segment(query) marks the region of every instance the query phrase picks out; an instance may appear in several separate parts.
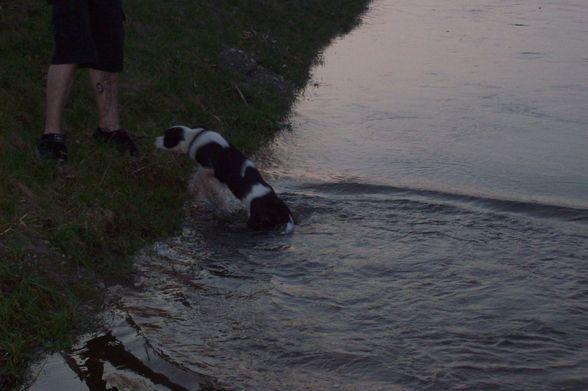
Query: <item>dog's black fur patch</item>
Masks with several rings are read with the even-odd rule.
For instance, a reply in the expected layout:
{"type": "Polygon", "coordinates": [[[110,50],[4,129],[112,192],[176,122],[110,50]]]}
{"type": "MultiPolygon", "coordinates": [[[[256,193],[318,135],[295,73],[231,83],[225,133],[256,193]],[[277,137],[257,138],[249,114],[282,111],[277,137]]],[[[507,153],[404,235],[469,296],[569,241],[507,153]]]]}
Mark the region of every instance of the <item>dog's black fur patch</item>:
{"type": "Polygon", "coordinates": [[[259,183],[271,188],[262,178],[257,169],[250,167],[245,171],[245,176],[241,178],[241,167],[246,158],[240,151],[233,146],[229,144],[229,148],[225,148],[215,143],[210,143],[203,146],[197,150],[194,159],[197,163],[204,167],[214,169],[214,175],[220,182],[225,184],[238,199],[243,200],[250,191],[253,185],[259,183]]]}
{"type": "Polygon", "coordinates": [[[184,141],[184,132],[182,128],[178,127],[174,127],[167,129],[164,136],[164,146],[167,148],[172,148],[179,144],[183,139],[184,141]]]}
{"type": "Polygon", "coordinates": [[[291,212],[284,202],[283,202],[273,191],[264,196],[256,198],[251,202],[250,209],[250,216],[247,224],[249,228],[256,230],[263,230],[275,228],[285,224],[291,217],[291,212]]]}

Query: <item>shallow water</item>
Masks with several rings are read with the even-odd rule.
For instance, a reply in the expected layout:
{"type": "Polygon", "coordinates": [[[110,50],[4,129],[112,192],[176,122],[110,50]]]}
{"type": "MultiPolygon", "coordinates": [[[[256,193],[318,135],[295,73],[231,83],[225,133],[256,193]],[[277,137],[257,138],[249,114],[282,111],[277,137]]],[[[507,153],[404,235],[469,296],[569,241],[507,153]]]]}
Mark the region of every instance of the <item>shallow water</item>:
{"type": "Polygon", "coordinates": [[[137,256],[136,288],[116,293],[123,298],[105,317],[105,330],[83,337],[78,350],[46,360],[33,390],[88,389],[88,378],[106,379],[103,385],[122,389],[334,390],[588,390],[588,74],[588,5],[579,0],[565,0],[526,4],[507,0],[457,1],[441,5],[437,1],[376,0],[362,27],[329,46],[309,86],[293,111],[291,129],[282,133],[256,160],[299,219],[294,235],[258,234],[247,231],[242,210],[220,218],[202,206],[190,206],[181,235],[145,248],[137,256]]]}

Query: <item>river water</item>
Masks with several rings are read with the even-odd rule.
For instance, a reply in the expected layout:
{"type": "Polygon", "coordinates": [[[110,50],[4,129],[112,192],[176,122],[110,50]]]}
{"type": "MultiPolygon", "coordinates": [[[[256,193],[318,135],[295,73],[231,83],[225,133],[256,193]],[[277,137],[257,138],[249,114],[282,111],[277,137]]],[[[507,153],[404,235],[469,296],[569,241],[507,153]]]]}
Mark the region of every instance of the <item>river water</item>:
{"type": "Polygon", "coordinates": [[[290,126],[255,160],[295,213],[298,223],[293,235],[249,233],[242,210],[219,217],[202,205],[189,205],[181,234],[143,249],[137,256],[136,287],[115,293],[122,297],[113,310],[104,314],[105,328],[83,338],[75,350],[46,359],[36,371],[35,390],[198,390],[587,390],[588,378],[588,5],[585,0],[518,2],[508,0],[448,1],[376,0],[359,28],[331,44],[314,70],[311,82],[293,109],[290,126]]]}

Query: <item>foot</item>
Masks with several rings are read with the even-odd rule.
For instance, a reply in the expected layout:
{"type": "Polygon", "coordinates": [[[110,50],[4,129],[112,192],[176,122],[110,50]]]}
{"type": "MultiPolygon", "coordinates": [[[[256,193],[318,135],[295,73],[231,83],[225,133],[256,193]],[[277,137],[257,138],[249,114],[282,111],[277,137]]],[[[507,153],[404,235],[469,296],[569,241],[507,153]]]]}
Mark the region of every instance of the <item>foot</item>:
{"type": "Polygon", "coordinates": [[[115,145],[119,151],[123,153],[128,152],[133,156],[137,156],[139,153],[138,149],[136,145],[126,130],[121,128],[121,129],[114,131],[107,131],[97,128],[93,135],[94,139],[103,141],[104,142],[115,145]]]}
{"type": "Polygon", "coordinates": [[[48,134],[43,134],[38,144],[37,148],[39,157],[44,160],[55,160],[59,162],[64,162],[67,158],[67,149],[65,143],[65,135],[56,133],[52,133],[48,134]]]}

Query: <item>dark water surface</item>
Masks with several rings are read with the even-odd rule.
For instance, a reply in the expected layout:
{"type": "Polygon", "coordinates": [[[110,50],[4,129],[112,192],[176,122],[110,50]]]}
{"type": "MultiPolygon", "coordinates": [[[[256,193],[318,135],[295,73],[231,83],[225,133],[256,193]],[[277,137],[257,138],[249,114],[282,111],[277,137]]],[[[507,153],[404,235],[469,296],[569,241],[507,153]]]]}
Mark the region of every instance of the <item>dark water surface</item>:
{"type": "Polygon", "coordinates": [[[115,293],[123,297],[115,310],[104,314],[106,329],[84,337],[75,351],[43,361],[33,390],[97,390],[113,387],[123,390],[588,390],[588,4],[583,0],[520,2],[497,0],[440,2],[436,1],[376,0],[363,25],[325,50],[324,61],[292,113],[292,127],[256,158],[270,180],[291,206],[299,220],[294,235],[258,234],[245,230],[243,210],[218,218],[201,206],[190,206],[182,234],[144,249],[138,254],[136,287],[115,293]]]}

